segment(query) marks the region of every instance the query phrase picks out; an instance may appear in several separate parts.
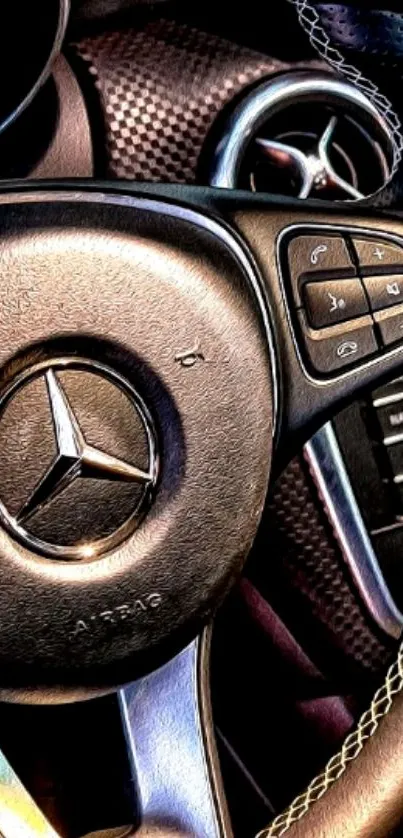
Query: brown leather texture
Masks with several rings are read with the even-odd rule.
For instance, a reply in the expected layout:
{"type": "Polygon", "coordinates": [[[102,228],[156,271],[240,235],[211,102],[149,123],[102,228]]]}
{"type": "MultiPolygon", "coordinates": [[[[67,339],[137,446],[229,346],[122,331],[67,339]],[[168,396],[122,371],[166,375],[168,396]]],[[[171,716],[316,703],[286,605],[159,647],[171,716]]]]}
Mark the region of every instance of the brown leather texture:
{"type": "Polygon", "coordinates": [[[403,688],[403,646],[400,646],[397,658],[388,671],[385,680],[374,696],[370,706],[362,715],[356,729],[348,735],[339,751],[328,762],[324,770],[313,779],[304,793],[295,798],[287,810],[277,816],[269,826],[259,833],[259,838],[280,838],[287,834],[305,836],[310,835],[331,837],[339,835],[361,838],[372,836],[380,838],[395,834],[395,827],[403,820],[403,814],[400,804],[402,783],[399,768],[401,761],[401,700],[403,688]]]}
{"type": "MultiPolygon", "coordinates": [[[[403,706],[400,650],[397,662],[388,673],[384,687],[379,690],[369,710],[364,715],[356,732],[347,739],[341,752],[329,762],[323,774],[313,780],[306,793],[295,800],[287,812],[277,818],[270,828],[261,834],[278,838],[285,834],[291,838],[367,838],[385,838],[402,833],[401,826],[403,815],[402,797],[403,787],[403,706]],[[391,686],[394,677],[399,682],[392,702],[391,686]],[[396,666],[397,671],[391,676],[396,666]]],[[[330,39],[329,50],[335,45],[340,46],[338,39],[345,23],[343,16],[351,16],[352,8],[334,4],[310,4],[294,0],[302,18],[308,6],[315,24],[310,33],[314,44],[319,30],[318,23],[322,23],[313,7],[323,13],[327,7],[337,26],[330,39]]],[[[372,79],[377,70],[373,65],[373,55],[377,52],[378,39],[374,34],[369,38],[368,27],[362,27],[369,64],[368,76],[372,79]]],[[[395,84],[398,69],[397,64],[393,64],[393,79],[395,84]]],[[[348,49],[351,45],[352,38],[349,32],[350,38],[343,46],[348,49]]],[[[398,49],[394,49],[393,59],[397,59],[398,49]]],[[[401,23],[395,30],[401,33],[401,23]]],[[[386,55],[384,48],[381,55],[386,55]]]]}
{"type": "Polygon", "coordinates": [[[344,774],[326,793],[322,798],[312,805],[307,814],[287,831],[288,838],[353,838],[384,838],[395,835],[403,814],[402,800],[403,796],[403,697],[401,693],[396,699],[389,714],[383,719],[374,737],[369,740],[357,758],[349,764],[344,774]]]}
{"type": "Polygon", "coordinates": [[[59,56],[55,63],[53,73],[53,79],[57,95],[57,128],[54,132],[47,148],[30,173],[30,177],[40,179],[63,177],[64,178],[93,177],[93,160],[91,128],[83,96],[76,78],[64,56],[59,56]]]}
{"type": "MultiPolygon", "coordinates": [[[[68,51],[89,106],[93,128],[96,175],[100,177],[190,183],[203,181],[200,163],[219,124],[221,114],[250,86],[275,73],[291,67],[262,53],[232,43],[215,35],[163,18],[156,18],[118,31],[89,35],[68,51]]],[[[269,504],[271,536],[262,546],[265,555],[270,543],[270,562],[259,562],[258,584],[266,588],[273,602],[273,581],[281,580],[278,599],[284,606],[280,613],[290,628],[304,626],[304,644],[318,662],[326,664],[326,671],[337,672],[351,685],[364,685],[382,673],[396,647],[373,624],[356,591],[303,459],[299,457],[294,459],[273,487],[269,504]]],[[[311,60],[303,66],[325,66],[311,60]]]]}
{"type": "MultiPolygon", "coordinates": [[[[71,198],[15,204],[13,198],[4,198],[0,209],[3,277],[0,305],[7,314],[0,326],[2,384],[17,380],[18,371],[66,354],[112,368],[140,394],[152,416],[162,453],[158,483],[152,505],[140,529],[109,551],[106,561],[70,562],[61,575],[52,562],[37,562],[34,543],[31,551],[0,530],[0,565],[9,569],[1,573],[0,599],[5,596],[7,616],[0,639],[2,688],[37,694],[42,685],[50,701],[59,699],[58,683],[64,684],[62,700],[72,684],[72,698],[92,694],[133,680],[181,650],[209,618],[212,607],[222,599],[251,549],[267,490],[272,440],[272,379],[265,334],[252,287],[228,246],[214,236],[192,221],[173,217],[173,210],[162,203],[147,210],[133,198],[130,207],[119,199],[78,201],[71,198]],[[166,618],[177,625],[164,636],[162,657],[156,657],[166,618]],[[195,611],[186,626],[186,613],[192,602],[199,611],[199,623],[195,611]],[[139,669],[136,665],[132,644],[139,642],[139,669]],[[191,368],[184,360],[196,352],[199,359],[191,368]],[[113,619],[104,620],[105,602],[113,619]],[[130,603],[127,617],[120,609],[130,603]],[[209,574],[209,591],[202,587],[209,574]]],[[[101,398],[94,409],[99,432],[105,434],[110,418],[108,398],[101,398]]],[[[90,501],[99,522],[105,516],[93,492],[90,501]]],[[[88,439],[88,443],[110,451],[106,438],[88,439]]],[[[42,422],[41,405],[35,398],[36,422],[42,422]]],[[[82,410],[89,410],[82,377],[82,410]]],[[[66,544],[67,538],[59,532],[55,544],[66,544]]],[[[58,520],[67,520],[62,511],[53,510],[58,520]]],[[[80,424],[78,399],[73,408],[80,424]]],[[[113,495],[119,508],[122,496],[113,495]]]]}

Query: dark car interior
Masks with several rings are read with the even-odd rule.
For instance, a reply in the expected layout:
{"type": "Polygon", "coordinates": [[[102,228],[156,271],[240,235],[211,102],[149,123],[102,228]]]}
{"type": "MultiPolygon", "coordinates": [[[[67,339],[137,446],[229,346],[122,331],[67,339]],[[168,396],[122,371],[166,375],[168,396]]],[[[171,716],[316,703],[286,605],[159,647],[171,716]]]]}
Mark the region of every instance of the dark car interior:
{"type": "Polygon", "coordinates": [[[185,836],[200,838],[382,838],[403,834],[403,367],[403,3],[398,0],[250,0],[249,4],[202,0],[3,0],[0,10],[0,770],[0,834],[5,838],[115,838],[185,836]]]}

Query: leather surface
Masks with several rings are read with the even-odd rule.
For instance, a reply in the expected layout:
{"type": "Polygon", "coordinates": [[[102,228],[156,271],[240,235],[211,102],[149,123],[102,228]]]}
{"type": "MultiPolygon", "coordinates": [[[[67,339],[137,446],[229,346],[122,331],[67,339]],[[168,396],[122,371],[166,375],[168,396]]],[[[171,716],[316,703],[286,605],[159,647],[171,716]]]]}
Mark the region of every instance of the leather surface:
{"type": "Polygon", "coordinates": [[[349,52],[356,55],[361,54],[362,61],[370,65],[371,56],[378,58],[376,71],[382,70],[391,72],[396,63],[403,59],[403,11],[379,8],[380,4],[376,4],[372,8],[370,3],[330,3],[318,2],[316,7],[321,19],[322,24],[331,39],[332,44],[342,49],[345,53],[349,52]]]}
{"type": "Polygon", "coordinates": [[[53,66],[52,76],[34,100],[8,129],[0,134],[0,179],[45,178],[92,177],[93,171],[92,133],[84,97],[73,71],[64,56],[58,56],[53,66]]]}
{"type": "Polygon", "coordinates": [[[306,815],[287,830],[288,838],[355,838],[386,838],[396,834],[402,819],[402,805],[403,783],[402,769],[403,759],[403,697],[401,693],[396,699],[389,714],[382,720],[376,733],[367,743],[357,758],[349,764],[341,778],[311,807],[306,815]]]}
{"type": "Polygon", "coordinates": [[[319,502],[315,486],[303,458],[295,458],[272,487],[268,509],[268,518],[261,529],[253,555],[256,559],[249,565],[251,576],[287,622],[298,639],[327,672],[331,653],[331,669],[345,685],[354,683],[356,690],[362,688],[366,679],[373,679],[394,656],[395,642],[384,638],[369,622],[365,608],[357,595],[348,570],[340,553],[340,548],[322,506],[319,502]],[[261,560],[270,542],[270,562],[261,560]]]}
{"type": "MultiPolygon", "coordinates": [[[[119,31],[88,37],[75,45],[71,57],[91,113],[95,151],[96,175],[114,178],[191,183],[203,180],[201,163],[211,138],[219,124],[221,111],[250,86],[262,78],[289,67],[261,53],[238,46],[214,35],[161,18],[119,31]]],[[[371,622],[349,578],[342,554],[329,526],[314,486],[301,459],[296,458],[272,488],[270,504],[272,561],[260,562],[257,583],[266,587],[271,602],[275,583],[281,582],[282,618],[300,634],[304,626],[304,642],[316,659],[323,660],[329,672],[339,671],[348,682],[364,685],[383,669],[394,648],[371,622]]]]}
{"type": "MultiPolygon", "coordinates": [[[[253,542],[264,503],[270,471],[272,431],[272,377],[262,316],[258,312],[252,284],[220,237],[189,221],[171,216],[161,203],[156,211],[114,200],[12,202],[12,213],[5,199],[1,208],[2,221],[0,307],[4,314],[0,327],[2,386],[39,360],[73,354],[108,365],[134,386],[148,407],[156,426],[161,454],[158,486],[152,507],[141,526],[125,542],[96,562],[52,562],[18,545],[4,530],[0,530],[0,610],[7,614],[0,637],[1,678],[6,697],[46,692],[46,700],[57,700],[59,683],[76,696],[85,693],[85,687],[101,690],[127,682],[152,669],[184,647],[209,618],[241,570],[253,542]]],[[[94,411],[94,420],[109,421],[103,398],[94,411]]]]}
{"type": "Polygon", "coordinates": [[[93,158],[91,129],[83,96],[76,79],[65,57],[59,56],[54,66],[53,79],[58,99],[57,118],[57,125],[47,148],[39,161],[30,173],[30,178],[66,178],[91,177],[93,173],[93,158]]]}

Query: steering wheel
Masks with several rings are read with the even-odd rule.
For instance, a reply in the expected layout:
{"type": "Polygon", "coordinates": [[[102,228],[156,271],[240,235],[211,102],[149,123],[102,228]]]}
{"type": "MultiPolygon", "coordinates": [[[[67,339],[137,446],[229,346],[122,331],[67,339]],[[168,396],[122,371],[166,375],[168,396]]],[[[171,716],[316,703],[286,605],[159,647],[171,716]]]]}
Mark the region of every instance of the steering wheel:
{"type": "MultiPolygon", "coordinates": [[[[208,622],[241,571],[259,525],[270,478],[311,434],[343,404],[395,375],[403,360],[403,222],[396,213],[377,215],[363,208],[267,199],[263,196],[184,187],[162,187],[76,183],[3,186],[0,196],[0,573],[0,692],[6,701],[62,702],[92,697],[141,679],[120,693],[128,741],[136,772],[144,824],[204,836],[229,834],[230,829],[213,742],[208,693],[208,622]]],[[[403,665],[401,655],[368,714],[326,771],[264,835],[382,836],[388,834],[400,814],[403,665]]],[[[15,826],[15,799],[29,809],[24,792],[4,762],[0,832],[9,838],[15,826]]],[[[28,833],[53,831],[37,813],[18,826],[28,833]]]]}
{"type": "MultiPolygon", "coordinates": [[[[401,202],[402,178],[397,177],[368,208],[297,202],[203,189],[87,183],[12,184],[0,187],[0,571],[0,696],[4,701],[57,703],[95,697],[117,689],[143,824],[138,834],[222,837],[232,834],[215,747],[209,700],[209,621],[241,571],[256,534],[270,482],[322,423],[361,392],[394,377],[403,362],[403,218],[379,208],[401,202]]],[[[319,777],[260,836],[384,838],[401,822],[402,779],[403,649],[367,712],[319,777]]],[[[377,38],[367,38],[367,9],[340,14],[339,8],[293,0],[314,45],[327,60],[359,84],[363,77],[337,50],[354,48],[372,79],[373,51],[380,48],[381,89],[395,95],[400,28],[377,23],[377,38]]],[[[0,831],[4,838],[58,838],[0,753],[0,831]]],[[[366,86],[391,123],[388,101],[366,86]]],[[[392,119],[393,137],[401,153],[401,134],[392,119]]]]}

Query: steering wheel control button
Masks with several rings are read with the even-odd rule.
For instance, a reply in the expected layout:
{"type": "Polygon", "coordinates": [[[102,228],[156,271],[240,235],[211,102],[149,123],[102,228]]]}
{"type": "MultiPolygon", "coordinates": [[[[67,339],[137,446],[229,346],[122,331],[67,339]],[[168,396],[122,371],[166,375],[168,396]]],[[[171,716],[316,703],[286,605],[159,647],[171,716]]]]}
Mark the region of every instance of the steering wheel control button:
{"type": "Polygon", "coordinates": [[[355,270],[346,242],[342,236],[301,235],[294,238],[290,241],[288,248],[288,261],[295,302],[301,307],[300,286],[300,278],[313,273],[322,275],[326,279],[328,274],[342,278],[347,278],[355,275],[355,270]]]}
{"type": "Polygon", "coordinates": [[[384,347],[403,341],[403,304],[395,308],[380,312],[378,312],[373,316],[378,326],[384,347]]]}
{"type": "Polygon", "coordinates": [[[309,282],[303,286],[303,296],[310,324],[315,328],[321,328],[345,321],[366,314],[368,310],[368,302],[360,279],[346,279],[344,280],[336,280],[309,282]]]}
{"type": "Polygon", "coordinates": [[[305,312],[299,312],[299,317],[302,329],[306,351],[311,365],[315,371],[324,375],[328,375],[355,364],[359,361],[372,355],[378,351],[378,346],[373,327],[373,322],[371,316],[365,316],[343,325],[318,330],[310,329],[307,323],[305,312]]]}
{"type": "Polygon", "coordinates": [[[363,273],[381,273],[386,270],[390,272],[391,265],[395,267],[401,266],[403,273],[403,249],[397,245],[386,243],[372,239],[353,238],[352,241],[360,268],[363,273]]]}
{"type": "Polygon", "coordinates": [[[390,275],[369,277],[364,277],[363,281],[366,289],[372,310],[377,311],[403,303],[403,273],[390,275]]]}
{"type": "Polygon", "coordinates": [[[388,405],[377,409],[376,414],[381,429],[383,440],[387,444],[393,444],[394,441],[398,441],[401,437],[403,440],[403,400],[400,402],[388,405]]]}
{"type": "Polygon", "coordinates": [[[0,519],[10,533],[26,547],[45,556],[61,560],[97,558],[129,537],[147,510],[157,478],[158,462],[155,431],[148,411],[137,392],[124,380],[110,369],[92,362],[63,359],[28,371],[12,383],[2,400],[0,419],[0,519]]]}

